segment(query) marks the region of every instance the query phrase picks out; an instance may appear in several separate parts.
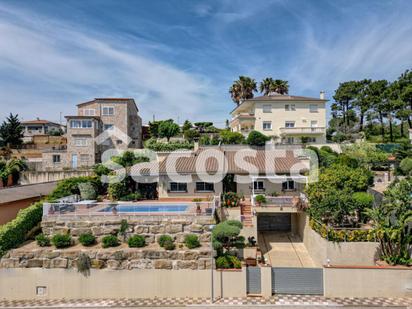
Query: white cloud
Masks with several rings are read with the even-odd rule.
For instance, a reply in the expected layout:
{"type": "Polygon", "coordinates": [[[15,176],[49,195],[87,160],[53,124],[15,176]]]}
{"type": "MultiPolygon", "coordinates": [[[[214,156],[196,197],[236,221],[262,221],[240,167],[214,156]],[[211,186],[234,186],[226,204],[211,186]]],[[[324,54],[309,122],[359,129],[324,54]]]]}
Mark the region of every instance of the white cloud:
{"type": "MultiPolygon", "coordinates": [[[[123,49],[115,38],[104,39],[68,25],[48,19],[39,20],[36,16],[26,12],[18,12],[0,5],[0,69],[12,72],[22,79],[25,77],[36,81],[36,87],[30,87],[27,82],[18,87],[15,82],[4,80],[13,87],[2,85],[0,101],[21,104],[18,92],[25,93],[27,110],[0,109],[0,118],[12,111],[28,117],[28,113],[38,112],[38,105],[30,105],[46,94],[37,87],[57,88],[57,93],[65,92],[67,96],[60,98],[55,94],[52,100],[59,100],[63,111],[74,110],[74,104],[94,97],[109,96],[131,96],[136,98],[145,119],[151,119],[151,115],[155,113],[158,118],[169,117],[193,117],[198,119],[204,116],[200,112],[214,101],[211,81],[207,78],[175,67],[152,58],[143,55],[145,46],[136,45],[133,49],[123,49]],[[73,98],[68,98],[67,94],[73,94],[73,98]]],[[[51,104],[50,97],[43,100],[44,104],[51,104]]],[[[45,105],[44,113],[50,117],[48,111],[45,105]]]]}

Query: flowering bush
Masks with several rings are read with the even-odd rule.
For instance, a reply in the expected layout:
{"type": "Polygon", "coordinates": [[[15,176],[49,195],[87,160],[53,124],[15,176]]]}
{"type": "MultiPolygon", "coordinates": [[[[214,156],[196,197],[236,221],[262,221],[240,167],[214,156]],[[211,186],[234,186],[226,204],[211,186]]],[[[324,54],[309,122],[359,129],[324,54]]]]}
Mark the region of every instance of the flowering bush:
{"type": "Polygon", "coordinates": [[[227,192],[223,194],[223,206],[228,207],[234,207],[239,206],[240,198],[236,193],[232,192],[227,192]]]}

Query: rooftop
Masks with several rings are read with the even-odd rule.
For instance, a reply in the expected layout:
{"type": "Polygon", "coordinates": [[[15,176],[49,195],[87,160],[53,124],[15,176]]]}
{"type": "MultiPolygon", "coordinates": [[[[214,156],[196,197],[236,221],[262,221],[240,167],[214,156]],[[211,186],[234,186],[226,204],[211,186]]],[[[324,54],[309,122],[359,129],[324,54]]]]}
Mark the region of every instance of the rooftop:
{"type": "Polygon", "coordinates": [[[52,124],[60,126],[60,124],[50,121],[41,119],[34,119],[36,120],[31,120],[23,121],[20,123],[24,125],[37,124],[52,124]]]}

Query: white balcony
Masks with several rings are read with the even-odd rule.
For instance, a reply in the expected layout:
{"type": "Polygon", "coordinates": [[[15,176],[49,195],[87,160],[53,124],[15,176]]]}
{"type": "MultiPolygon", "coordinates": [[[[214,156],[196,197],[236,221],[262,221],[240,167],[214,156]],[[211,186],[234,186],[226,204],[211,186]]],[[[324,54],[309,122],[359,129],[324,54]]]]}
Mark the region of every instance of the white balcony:
{"type": "Polygon", "coordinates": [[[280,130],[281,134],[325,134],[325,127],[281,127],[280,130]]]}

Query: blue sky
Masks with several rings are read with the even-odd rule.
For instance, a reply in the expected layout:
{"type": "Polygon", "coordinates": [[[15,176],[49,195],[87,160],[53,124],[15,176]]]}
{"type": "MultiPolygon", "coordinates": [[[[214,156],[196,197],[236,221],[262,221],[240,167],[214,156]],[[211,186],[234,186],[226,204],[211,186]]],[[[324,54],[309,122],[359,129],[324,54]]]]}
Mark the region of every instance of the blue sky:
{"type": "Polygon", "coordinates": [[[38,117],[58,121],[61,115],[75,114],[75,104],[97,97],[134,97],[145,122],[151,120],[154,113],[157,119],[169,118],[213,121],[221,127],[234,106],[228,93],[229,85],[240,75],[248,75],[259,81],[267,76],[289,80],[291,94],[317,97],[320,90],[325,90],[328,98],[332,98],[333,92],[341,81],[366,78],[393,80],[412,64],[412,1],[377,1],[267,0],[257,1],[215,0],[211,1],[177,0],[128,1],[124,0],[72,1],[1,1],[0,2],[0,120],[10,112],[17,113],[24,119],[38,117]]]}

